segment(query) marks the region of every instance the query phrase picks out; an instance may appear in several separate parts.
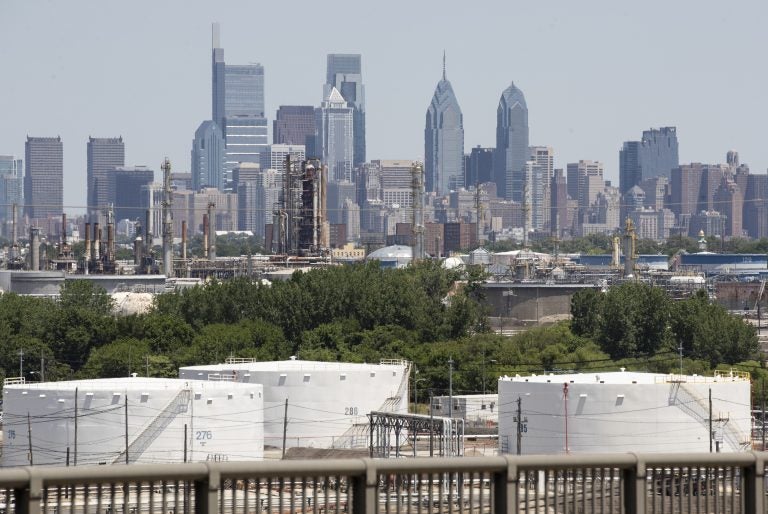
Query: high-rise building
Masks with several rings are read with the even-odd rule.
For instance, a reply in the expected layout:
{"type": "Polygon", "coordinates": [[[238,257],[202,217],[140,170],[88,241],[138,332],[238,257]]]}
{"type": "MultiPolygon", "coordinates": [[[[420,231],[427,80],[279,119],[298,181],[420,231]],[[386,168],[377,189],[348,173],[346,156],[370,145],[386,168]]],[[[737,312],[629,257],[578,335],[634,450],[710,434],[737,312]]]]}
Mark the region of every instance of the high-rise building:
{"type": "Polygon", "coordinates": [[[227,190],[230,186],[231,173],[238,162],[259,162],[259,154],[268,143],[268,129],[265,115],[264,84],[264,67],[259,64],[237,65],[225,64],[224,51],[220,46],[218,23],[213,24],[212,75],[212,117],[224,133],[226,156],[226,163],[222,187],[227,190]]]}
{"type": "Polygon", "coordinates": [[[18,219],[21,219],[23,204],[23,188],[24,181],[23,160],[9,155],[0,155],[0,220],[11,221],[13,217],[13,205],[16,204],[18,219]]]}
{"type": "Polygon", "coordinates": [[[25,214],[31,219],[44,219],[51,216],[56,217],[60,216],[63,210],[63,144],[60,137],[28,137],[25,144],[25,171],[24,184],[25,214]]]}
{"type": "Polygon", "coordinates": [[[743,227],[749,237],[756,238],[761,238],[768,237],[768,175],[762,174],[760,175],[754,174],[749,176],[744,200],[743,219],[743,227]]]}
{"type": "Polygon", "coordinates": [[[279,107],[276,113],[276,117],[273,123],[273,144],[304,145],[308,156],[315,157],[314,153],[315,121],[315,108],[312,106],[297,106],[289,105],[279,107]]]}
{"type": "Polygon", "coordinates": [[[305,146],[301,144],[272,144],[267,147],[261,155],[260,165],[262,169],[269,169],[284,170],[286,157],[290,156],[291,161],[298,163],[306,159],[305,146]]]}
{"type": "Polygon", "coordinates": [[[496,151],[494,157],[494,181],[497,185],[498,194],[506,199],[522,203],[525,178],[525,164],[528,159],[529,145],[528,111],[523,92],[512,83],[502,94],[497,108],[496,151]]]}
{"type": "Polygon", "coordinates": [[[527,193],[526,206],[530,214],[531,223],[529,227],[535,230],[542,230],[549,227],[550,215],[550,182],[554,172],[554,152],[551,147],[535,146],[529,148],[529,159],[526,163],[526,169],[524,189],[527,193]]]}
{"type": "Polygon", "coordinates": [[[724,176],[714,195],[713,202],[714,209],[721,214],[725,216],[725,227],[724,235],[732,237],[742,237],[743,195],[737,183],[729,177],[724,176]]]}
{"type": "Polygon", "coordinates": [[[598,194],[602,192],[604,188],[604,168],[601,162],[589,160],[581,160],[576,163],[567,163],[567,186],[569,196],[577,202],[579,212],[578,217],[579,222],[583,222],[584,215],[596,201],[598,194]]]}
{"type": "Polygon", "coordinates": [[[316,110],[316,148],[322,156],[322,160],[328,166],[329,178],[335,181],[352,181],[354,140],[353,135],[353,108],[347,106],[347,103],[335,86],[327,95],[322,103],[320,108],[316,110]]]}
{"type": "Polygon", "coordinates": [[[225,145],[223,132],[216,122],[212,120],[207,120],[202,123],[195,133],[191,155],[191,162],[192,188],[197,191],[205,187],[214,187],[221,190],[223,186],[225,164],[226,160],[225,153],[225,145]]]}
{"type": "Polygon", "coordinates": [[[342,210],[347,199],[355,202],[356,195],[355,184],[349,181],[332,181],[328,183],[327,196],[327,215],[329,223],[334,224],[339,224],[343,223],[342,210]]]}
{"type": "Polygon", "coordinates": [[[446,76],[444,55],[443,62],[443,73],[442,78],[438,83],[429,107],[426,113],[425,136],[425,161],[424,165],[425,181],[425,191],[430,192],[436,192],[440,197],[464,185],[464,140],[463,117],[461,110],[451,85],[446,76]]]}
{"type": "Polygon", "coordinates": [[[675,127],[663,127],[659,129],[644,130],[641,141],[625,141],[619,155],[620,191],[622,195],[632,187],[646,179],[658,176],[663,176],[670,178],[672,170],[679,165],[678,144],[675,127]]]}
{"type": "Polygon", "coordinates": [[[328,96],[332,88],[336,88],[347,103],[353,110],[353,132],[354,136],[353,165],[356,167],[366,162],[365,98],[365,91],[362,81],[361,54],[328,54],[327,59],[327,72],[326,83],[324,87],[324,97],[328,96]]]}
{"type": "Polygon", "coordinates": [[[569,219],[567,206],[568,204],[568,197],[566,179],[562,169],[555,169],[551,187],[551,196],[550,201],[551,205],[550,224],[552,234],[558,237],[562,237],[566,230],[570,229],[571,224],[569,219]]]}
{"type": "Polygon", "coordinates": [[[494,148],[484,148],[479,145],[471,149],[470,153],[465,160],[465,187],[469,188],[476,185],[493,181],[493,160],[494,148]]]}
{"type": "Polygon", "coordinates": [[[99,138],[89,137],[87,145],[87,202],[89,217],[92,222],[96,222],[103,218],[103,211],[107,208],[111,198],[115,197],[114,184],[114,179],[111,175],[117,167],[125,166],[125,147],[122,137],[114,138],[99,138]]]}
{"type": "Polygon", "coordinates": [[[136,166],[134,167],[117,167],[111,172],[112,178],[114,195],[110,203],[114,204],[114,212],[115,220],[118,221],[126,219],[131,220],[143,219],[145,213],[142,207],[141,196],[142,189],[151,184],[154,180],[154,171],[144,166],[136,166]]]}

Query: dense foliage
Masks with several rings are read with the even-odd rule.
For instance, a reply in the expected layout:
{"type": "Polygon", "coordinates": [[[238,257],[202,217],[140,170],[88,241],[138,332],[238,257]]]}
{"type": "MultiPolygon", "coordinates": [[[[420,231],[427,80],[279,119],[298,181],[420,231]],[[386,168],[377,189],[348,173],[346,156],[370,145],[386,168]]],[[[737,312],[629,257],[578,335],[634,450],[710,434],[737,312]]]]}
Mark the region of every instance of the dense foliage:
{"type": "Polygon", "coordinates": [[[515,337],[502,337],[488,332],[483,304],[482,271],[474,266],[462,271],[444,270],[437,263],[427,262],[401,270],[385,269],[374,263],[314,270],[268,285],[245,279],[215,282],[158,297],[152,311],[140,316],[114,317],[110,296],[87,281],[66,281],[59,300],[0,294],[0,371],[6,376],[18,376],[22,350],[24,376],[38,381],[44,359],[46,380],[124,376],[132,372],[154,376],[176,376],[178,366],[220,362],[229,356],[275,360],[295,355],[303,359],[377,362],[383,358],[401,358],[414,362],[413,388],[423,402],[430,388],[436,395],[448,392],[449,359],[453,359],[453,391],[460,394],[496,390],[496,378],[502,374],[628,369],[669,372],[679,369],[678,346],[683,346],[685,372],[704,373],[716,366],[737,366],[761,377],[763,372],[757,361],[757,342],[754,329],[712,302],[703,294],[674,303],[659,289],[640,284],[628,284],[612,288],[606,293],[590,289],[573,296],[571,321],[528,331],[515,337]]]}

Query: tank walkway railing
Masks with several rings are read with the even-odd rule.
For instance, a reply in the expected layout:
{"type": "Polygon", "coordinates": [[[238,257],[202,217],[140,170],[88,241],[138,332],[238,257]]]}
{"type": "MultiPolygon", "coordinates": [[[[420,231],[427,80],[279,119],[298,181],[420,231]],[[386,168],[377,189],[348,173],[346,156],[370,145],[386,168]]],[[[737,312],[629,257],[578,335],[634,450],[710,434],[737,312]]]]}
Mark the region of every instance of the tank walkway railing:
{"type": "MultiPolygon", "coordinates": [[[[128,462],[132,463],[136,462],[152,443],[170,424],[176,417],[179,414],[187,411],[188,405],[191,399],[191,391],[185,387],[179,391],[169,402],[136,436],[130,443],[127,448],[128,456],[128,462]]],[[[126,458],[126,450],[124,450],[113,460],[112,464],[117,464],[124,463],[126,458]]]]}
{"type": "Polygon", "coordinates": [[[463,458],[368,459],[281,461],[105,466],[7,468],[0,471],[0,509],[7,513],[33,514],[56,513],[140,514],[144,512],[216,514],[221,513],[308,513],[351,512],[356,514],[454,512],[478,513],[551,512],[612,513],[636,514],[705,512],[710,513],[766,513],[765,454],[755,452],[736,453],[620,454],[473,457],[463,458]]]}

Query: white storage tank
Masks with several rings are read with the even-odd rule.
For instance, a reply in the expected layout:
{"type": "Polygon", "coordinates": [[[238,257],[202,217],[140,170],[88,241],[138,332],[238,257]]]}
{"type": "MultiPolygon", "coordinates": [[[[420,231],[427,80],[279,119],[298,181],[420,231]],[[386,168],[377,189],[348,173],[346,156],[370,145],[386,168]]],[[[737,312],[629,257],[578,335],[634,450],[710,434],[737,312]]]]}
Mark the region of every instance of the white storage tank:
{"type": "Polygon", "coordinates": [[[432,414],[435,416],[443,416],[448,417],[450,412],[453,418],[459,418],[463,419],[468,427],[484,427],[495,426],[498,422],[498,394],[475,394],[470,395],[436,396],[432,398],[432,414]],[[451,409],[449,403],[452,399],[453,403],[453,408],[451,409]]]}
{"type": "Polygon", "coordinates": [[[263,458],[263,391],[261,385],[224,382],[205,382],[175,379],[130,377],[122,378],[41,383],[9,384],[4,385],[4,442],[0,466],[51,465],[122,464],[126,462],[126,425],[128,432],[128,463],[176,463],[184,461],[186,428],[186,453],[188,462],[258,460],[263,458]]]}
{"type": "Polygon", "coordinates": [[[499,403],[499,446],[502,453],[517,454],[517,437],[519,425],[522,454],[603,453],[628,452],[709,452],[710,390],[712,401],[711,416],[714,435],[712,442],[713,451],[730,452],[751,450],[750,378],[747,372],[717,372],[714,377],[655,374],[622,371],[620,372],[503,377],[498,381],[499,403]],[[520,402],[520,416],[518,416],[518,398],[520,402]]]}
{"type": "Polygon", "coordinates": [[[180,371],[181,379],[234,381],[262,384],[264,389],[264,431],[265,445],[282,449],[284,422],[287,418],[286,447],[347,448],[368,445],[368,413],[372,411],[407,413],[409,394],[409,362],[399,360],[387,360],[377,364],[308,361],[296,360],[259,362],[246,359],[230,359],[224,364],[183,367],[180,371]],[[286,399],[288,403],[287,417],[285,410],[286,399]]]}

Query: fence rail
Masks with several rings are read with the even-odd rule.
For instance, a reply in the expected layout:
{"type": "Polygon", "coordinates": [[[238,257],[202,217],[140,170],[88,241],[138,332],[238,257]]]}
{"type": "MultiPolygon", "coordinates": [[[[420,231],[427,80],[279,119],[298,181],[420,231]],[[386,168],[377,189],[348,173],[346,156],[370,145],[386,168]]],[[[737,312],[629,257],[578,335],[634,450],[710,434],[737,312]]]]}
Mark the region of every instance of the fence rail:
{"type": "Polygon", "coordinates": [[[508,456],[429,459],[425,458],[377,460],[365,459],[259,462],[16,468],[0,470],[0,513],[56,513],[139,514],[143,512],[160,512],[164,514],[267,513],[408,513],[454,512],[459,513],[543,512],[624,513],[689,512],[766,513],[765,455],[757,452],[723,454],[612,454],[541,456],[508,456]]]}

